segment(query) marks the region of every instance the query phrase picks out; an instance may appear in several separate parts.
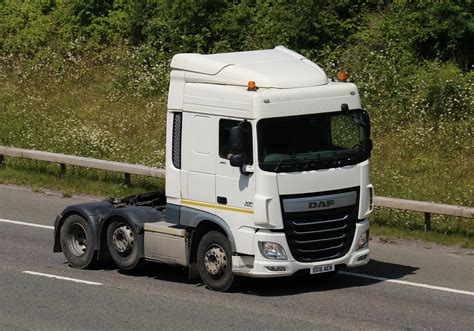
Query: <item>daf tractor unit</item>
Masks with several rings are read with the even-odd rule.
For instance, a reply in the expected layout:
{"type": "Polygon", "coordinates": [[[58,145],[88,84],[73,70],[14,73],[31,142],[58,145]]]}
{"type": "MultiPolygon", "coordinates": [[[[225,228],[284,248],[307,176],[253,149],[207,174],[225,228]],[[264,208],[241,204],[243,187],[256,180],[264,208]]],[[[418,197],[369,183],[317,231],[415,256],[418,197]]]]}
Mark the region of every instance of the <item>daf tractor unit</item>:
{"type": "Polygon", "coordinates": [[[131,270],[145,260],[187,267],[191,275],[199,276],[209,289],[224,291],[230,289],[236,275],[251,277],[281,277],[301,273],[306,274],[335,273],[340,269],[366,264],[369,259],[369,216],[372,210],[373,189],[370,181],[369,162],[372,146],[368,114],[362,109],[357,86],[342,79],[329,79],[321,68],[303,56],[279,45],[275,49],[205,55],[197,54],[178,54],[173,56],[167,108],[165,193],[152,193],[69,206],[56,218],[54,252],[63,252],[70,265],[77,268],[87,268],[99,260],[111,258],[120,269],[131,270]]]}

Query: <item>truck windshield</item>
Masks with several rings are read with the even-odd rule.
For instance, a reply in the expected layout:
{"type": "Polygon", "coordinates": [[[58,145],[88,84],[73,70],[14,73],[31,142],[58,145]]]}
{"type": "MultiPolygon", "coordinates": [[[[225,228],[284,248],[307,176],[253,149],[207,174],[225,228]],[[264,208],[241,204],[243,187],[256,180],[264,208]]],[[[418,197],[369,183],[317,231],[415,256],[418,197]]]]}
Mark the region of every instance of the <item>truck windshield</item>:
{"type": "Polygon", "coordinates": [[[352,110],[347,112],[335,112],[276,118],[262,119],[257,123],[259,167],[263,170],[273,172],[291,172],[330,168],[356,164],[369,158],[372,145],[370,138],[370,126],[367,114],[361,110],[352,110]]]}

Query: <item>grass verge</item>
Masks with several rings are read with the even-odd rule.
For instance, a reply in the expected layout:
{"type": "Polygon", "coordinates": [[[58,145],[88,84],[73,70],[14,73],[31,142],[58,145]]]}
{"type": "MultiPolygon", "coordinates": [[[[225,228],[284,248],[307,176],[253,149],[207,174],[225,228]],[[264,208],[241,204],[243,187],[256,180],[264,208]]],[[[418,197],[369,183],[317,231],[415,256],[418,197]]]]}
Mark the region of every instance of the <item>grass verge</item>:
{"type": "Polygon", "coordinates": [[[0,167],[0,183],[5,184],[15,184],[31,186],[33,191],[40,192],[46,189],[57,191],[66,197],[76,194],[85,194],[97,196],[114,197],[118,197],[148,191],[159,191],[164,190],[164,179],[138,176],[132,176],[132,186],[130,187],[124,184],[124,175],[119,173],[68,166],[65,176],[60,176],[60,165],[40,161],[15,159],[7,158],[5,167],[0,167]]]}
{"type": "Polygon", "coordinates": [[[474,242],[473,238],[460,234],[453,233],[449,234],[440,233],[435,231],[425,232],[421,230],[412,230],[394,227],[390,227],[377,224],[376,220],[372,220],[370,231],[372,236],[376,236],[382,238],[380,239],[389,241],[395,239],[420,240],[450,246],[461,246],[459,247],[474,249],[474,242]]]}

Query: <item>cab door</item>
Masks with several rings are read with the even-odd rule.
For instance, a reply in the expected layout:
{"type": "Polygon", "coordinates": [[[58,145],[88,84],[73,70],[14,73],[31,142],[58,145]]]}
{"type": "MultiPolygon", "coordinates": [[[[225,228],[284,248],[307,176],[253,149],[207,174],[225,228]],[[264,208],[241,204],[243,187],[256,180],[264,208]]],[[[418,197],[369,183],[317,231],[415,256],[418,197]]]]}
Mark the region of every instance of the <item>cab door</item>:
{"type": "Polygon", "coordinates": [[[181,192],[182,204],[192,208],[202,209],[213,214],[215,211],[216,193],[215,189],[217,138],[217,118],[211,115],[191,113],[184,113],[183,124],[183,145],[181,180],[181,192]]]}
{"type": "MultiPolygon", "coordinates": [[[[231,228],[238,228],[245,225],[249,226],[253,226],[253,201],[255,193],[255,176],[253,173],[243,174],[240,168],[231,166],[230,163],[230,157],[233,151],[230,145],[229,129],[240,124],[243,121],[225,118],[220,118],[218,125],[219,132],[217,161],[216,170],[216,214],[227,222],[231,228]]],[[[251,122],[244,122],[244,152],[247,164],[252,166],[254,162],[253,157],[252,128],[251,122]]]]}

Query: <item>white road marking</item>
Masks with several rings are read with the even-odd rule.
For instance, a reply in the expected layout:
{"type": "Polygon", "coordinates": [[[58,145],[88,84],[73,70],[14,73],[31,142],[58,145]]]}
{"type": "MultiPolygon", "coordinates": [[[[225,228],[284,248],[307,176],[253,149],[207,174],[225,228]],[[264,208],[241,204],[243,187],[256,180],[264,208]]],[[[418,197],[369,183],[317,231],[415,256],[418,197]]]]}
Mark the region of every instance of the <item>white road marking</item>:
{"type": "Polygon", "coordinates": [[[430,289],[435,290],[443,291],[453,293],[469,295],[474,296],[474,292],[467,291],[463,290],[460,290],[444,287],[429,285],[425,284],[399,280],[380,277],[365,274],[349,272],[341,271],[339,273],[346,275],[369,279],[376,280],[383,282],[387,282],[399,284],[430,289]]]}
{"type": "Polygon", "coordinates": [[[95,282],[82,280],[73,278],[65,277],[54,275],[36,272],[30,271],[23,271],[22,273],[39,276],[56,279],[69,281],[91,285],[104,285],[101,283],[95,282]]]}
{"type": "Polygon", "coordinates": [[[1,219],[0,217],[0,222],[13,224],[22,225],[33,227],[49,229],[54,229],[54,226],[43,225],[34,223],[23,222],[19,221],[5,219],[1,219]]]}

